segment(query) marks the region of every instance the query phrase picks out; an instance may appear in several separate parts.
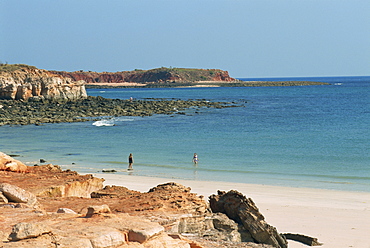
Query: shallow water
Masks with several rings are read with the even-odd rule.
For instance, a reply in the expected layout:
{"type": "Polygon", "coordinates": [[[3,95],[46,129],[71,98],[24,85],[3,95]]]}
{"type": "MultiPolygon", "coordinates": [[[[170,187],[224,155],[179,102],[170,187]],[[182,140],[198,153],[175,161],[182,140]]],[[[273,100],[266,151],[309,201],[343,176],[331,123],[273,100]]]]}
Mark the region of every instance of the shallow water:
{"type": "Polygon", "coordinates": [[[126,173],[128,153],[134,153],[134,175],[189,179],[222,181],[345,190],[370,191],[370,156],[368,151],[370,146],[370,110],[369,77],[337,78],[326,78],[332,85],[324,86],[274,87],[210,88],[144,89],[92,89],[87,91],[89,95],[126,99],[132,97],[137,99],[156,98],[205,99],[236,102],[244,107],[219,109],[188,109],[186,115],[107,118],[99,122],[48,124],[41,126],[0,126],[0,150],[6,153],[22,155],[19,159],[32,165],[39,162],[40,157],[51,163],[82,172],[96,172],[105,169],[114,169],[121,173],[126,173]],[[192,156],[194,152],[198,153],[200,161],[196,167],[192,163],[192,156]]]}

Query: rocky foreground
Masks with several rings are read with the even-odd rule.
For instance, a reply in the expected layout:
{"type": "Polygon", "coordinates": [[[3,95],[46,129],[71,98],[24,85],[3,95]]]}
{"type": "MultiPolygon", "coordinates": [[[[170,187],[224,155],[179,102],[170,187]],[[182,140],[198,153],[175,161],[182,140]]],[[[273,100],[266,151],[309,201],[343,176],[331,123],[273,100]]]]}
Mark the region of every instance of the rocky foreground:
{"type": "MultiPolygon", "coordinates": [[[[211,196],[208,203],[200,196],[192,193],[190,188],[173,182],[159,185],[144,193],[130,190],[124,187],[112,186],[103,187],[103,179],[95,178],[90,175],[81,175],[69,170],[63,171],[57,165],[27,166],[3,153],[0,154],[0,247],[8,248],[37,247],[100,248],[106,247],[127,248],[165,248],[252,247],[288,247],[286,237],[293,237],[292,234],[280,234],[277,229],[268,224],[252,200],[235,191],[221,192],[211,196]]],[[[318,245],[317,240],[301,235],[296,235],[301,241],[311,245],[318,245]]]]}

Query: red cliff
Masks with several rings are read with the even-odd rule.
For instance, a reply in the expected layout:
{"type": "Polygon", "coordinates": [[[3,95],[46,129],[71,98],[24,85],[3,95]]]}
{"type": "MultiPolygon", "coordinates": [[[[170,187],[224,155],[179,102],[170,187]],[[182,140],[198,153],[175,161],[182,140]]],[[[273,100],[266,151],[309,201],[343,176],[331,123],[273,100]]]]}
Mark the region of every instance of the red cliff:
{"type": "Polygon", "coordinates": [[[102,73],[95,72],[77,71],[73,72],[57,71],[53,71],[53,73],[61,75],[64,77],[68,77],[74,80],[84,80],[88,84],[95,84],[132,83],[136,83],[155,84],[169,82],[184,83],[204,81],[220,81],[227,82],[236,81],[236,79],[230,77],[227,71],[216,69],[196,69],[174,68],[165,68],[161,68],[146,70],[140,70],[116,72],[100,72],[102,73]]]}

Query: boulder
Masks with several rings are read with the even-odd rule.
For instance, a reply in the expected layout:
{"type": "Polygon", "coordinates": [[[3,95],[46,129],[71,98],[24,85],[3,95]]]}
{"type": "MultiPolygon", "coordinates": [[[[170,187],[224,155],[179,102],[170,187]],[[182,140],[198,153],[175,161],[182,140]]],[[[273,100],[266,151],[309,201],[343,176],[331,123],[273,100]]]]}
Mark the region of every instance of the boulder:
{"type": "Polygon", "coordinates": [[[60,208],[57,210],[57,213],[74,214],[78,214],[76,212],[68,208],[60,208]]]}
{"type": "Polygon", "coordinates": [[[8,239],[11,241],[16,241],[24,239],[33,238],[40,236],[44,234],[52,232],[50,228],[42,224],[36,223],[19,223],[14,226],[13,227],[11,234],[10,234],[8,239]]]}
{"type": "Polygon", "coordinates": [[[210,206],[213,212],[220,212],[226,214],[230,218],[239,223],[243,225],[248,232],[249,232],[256,243],[268,244],[273,246],[277,248],[287,248],[287,242],[285,237],[277,232],[276,228],[268,224],[265,220],[263,215],[259,211],[255,204],[251,198],[247,198],[243,195],[237,191],[233,190],[228,192],[222,191],[218,191],[218,195],[211,195],[209,198],[210,206]]]}
{"type": "Polygon", "coordinates": [[[87,212],[86,217],[93,217],[91,216],[96,215],[104,213],[111,213],[111,211],[109,207],[110,206],[103,204],[105,205],[91,206],[87,208],[87,212]]]}
{"type": "Polygon", "coordinates": [[[4,153],[0,152],[0,170],[6,171],[21,172],[27,172],[28,167],[20,161],[13,158],[9,156],[4,153]]]}
{"type": "Polygon", "coordinates": [[[142,243],[146,242],[148,240],[154,236],[158,235],[164,231],[164,227],[159,225],[157,226],[155,226],[143,228],[134,228],[130,230],[129,229],[128,237],[129,241],[133,242],[131,241],[142,243]]]}
{"type": "Polygon", "coordinates": [[[7,198],[9,202],[21,203],[25,203],[29,206],[31,207],[36,206],[37,202],[37,199],[35,195],[17,186],[6,183],[0,183],[0,192],[7,198]]]}

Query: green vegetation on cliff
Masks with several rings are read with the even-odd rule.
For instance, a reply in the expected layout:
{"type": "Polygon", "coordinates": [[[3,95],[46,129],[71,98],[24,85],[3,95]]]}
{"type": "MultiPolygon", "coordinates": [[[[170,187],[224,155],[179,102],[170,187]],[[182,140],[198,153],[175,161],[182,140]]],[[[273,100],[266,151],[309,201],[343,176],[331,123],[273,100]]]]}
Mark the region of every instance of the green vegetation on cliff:
{"type": "Polygon", "coordinates": [[[73,72],[57,71],[52,71],[52,73],[61,75],[65,77],[69,77],[75,80],[83,80],[88,84],[92,85],[96,84],[100,84],[134,83],[138,83],[147,85],[175,83],[192,83],[202,81],[220,81],[227,82],[236,81],[236,79],[230,77],[227,71],[216,69],[201,69],[179,68],[170,68],[162,67],[157,69],[144,70],[136,69],[132,71],[108,72],[100,72],[84,71],[82,70],[73,72]]]}
{"type": "Polygon", "coordinates": [[[148,70],[139,70],[137,69],[130,73],[137,74],[139,79],[141,77],[138,75],[152,75],[151,77],[155,82],[162,81],[181,81],[185,82],[206,81],[234,81],[235,79],[229,77],[228,73],[219,69],[204,69],[184,68],[162,67],[148,70]]]}
{"type": "Polygon", "coordinates": [[[33,66],[22,64],[14,64],[0,63],[0,73],[3,72],[11,72],[22,69],[38,69],[34,66],[33,66]]]}

